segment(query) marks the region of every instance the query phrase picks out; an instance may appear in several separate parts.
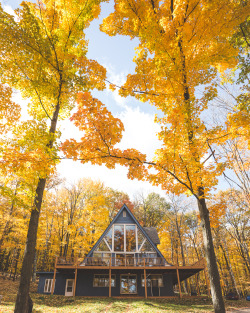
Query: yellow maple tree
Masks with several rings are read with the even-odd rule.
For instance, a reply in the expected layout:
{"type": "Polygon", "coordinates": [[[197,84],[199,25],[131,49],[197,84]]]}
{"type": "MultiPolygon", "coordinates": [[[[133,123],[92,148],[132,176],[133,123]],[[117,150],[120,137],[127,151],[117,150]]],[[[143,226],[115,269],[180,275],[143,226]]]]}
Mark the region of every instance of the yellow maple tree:
{"type": "Polygon", "coordinates": [[[22,128],[26,137],[25,142],[19,137],[8,145],[8,141],[1,151],[4,162],[2,166],[3,172],[11,172],[16,165],[19,170],[29,168],[34,164],[37,180],[28,230],[26,249],[24,255],[20,284],[16,304],[15,313],[27,312],[30,280],[35,251],[38,223],[45,185],[47,177],[53,172],[56,162],[57,139],[59,135],[57,131],[57,122],[68,117],[74,106],[74,101],[79,90],[89,91],[95,88],[102,89],[106,86],[103,80],[106,74],[105,69],[93,60],[86,58],[87,48],[84,32],[94,18],[97,18],[100,12],[100,0],[81,1],[58,1],[44,0],[36,3],[28,2],[22,2],[21,7],[15,11],[15,17],[7,13],[0,6],[0,62],[1,82],[21,91],[21,95],[29,101],[29,113],[32,120],[22,123],[22,128]],[[37,145],[32,145],[37,138],[37,145]]]}
{"type": "MultiPolygon", "coordinates": [[[[215,312],[225,312],[209,220],[209,213],[206,203],[211,191],[217,185],[218,177],[226,166],[217,159],[217,163],[209,162],[213,156],[213,145],[218,145],[226,139],[228,134],[224,131],[223,127],[206,127],[202,118],[208,108],[209,102],[217,95],[217,90],[214,80],[217,74],[236,65],[237,61],[238,49],[230,44],[229,39],[248,15],[250,7],[248,3],[243,4],[239,1],[217,0],[208,1],[194,0],[137,1],[131,0],[116,0],[114,10],[104,21],[100,28],[110,36],[119,34],[139,39],[139,43],[134,61],[136,65],[135,74],[128,75],[126,83],[120,88],[120,94],[124,96],[132,95],[142,101],[148,101],[163,112],[163,117],[156,117],[154,121],[160,124],[161,130],[158,135],[163,147],[156,151],[154,160],[150,161],[142,154],[134,149],[120,150],[115,147],[121,136],[123,125],[108,112],[104,112],[103,123],[107,124],[108,130],[103,130],[101,123],[81,108],[78,113],[82,119],[86,118],[90,122],[88,126],[91,130],[91,136],[83,138],[81,142],[68,141],[63,145],[63,149],[69,157],[96,164],[106,163],[109,168],[113,168],[116,162],[129,167],[128,178],[146,179],[155,185],[160,185],[163,189],[176,194],[186,193],[192,195],[196,198],[200,214],[213,301],[215,312]],[[196,90],[202,85],[202,96],[197,97],[196,90]],[[117,131],[113,123],[120,127],[117,131]],[[116,133],[109,133],[115,129],[116,133]],[[91,137],[91,144],[87,140],[91,137]]],[[[80,107],[85,106],[89,110],[96,110],[98,106],[97,101],[86,96],[79,100],[80,107]]],[[[79,124],[78,117],[74,116],[75,124],[85,130],[85,126],[79,124]]]]}

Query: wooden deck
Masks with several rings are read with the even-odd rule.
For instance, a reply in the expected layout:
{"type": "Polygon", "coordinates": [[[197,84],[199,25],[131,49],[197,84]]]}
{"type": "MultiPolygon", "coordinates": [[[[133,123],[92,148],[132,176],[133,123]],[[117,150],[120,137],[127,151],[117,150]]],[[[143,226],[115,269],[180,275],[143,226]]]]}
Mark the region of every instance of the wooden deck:
{"type": "Polygon", "coordinates": [[[183,266],[168,264],[164,258],[118,258],[120,259],[112,258],[103,258],[89,257],[84,259],[70,258],[64,258],[60,257],[56,259],[55,268],[60,269],[105,269],[139,269],[170,269],[176,270],[177,268],[188,269],[197,268],[204,269],[204,258],[198,261],[191,265],[183,266]]]}
{"type": "MultiPolygon", "coordinates": [[[[56,276],[57,269],[74,269],[75,278],[73,295],[75,296],[77,277],[78,270],[91,269],[107,269],[109,272],[109,297],[111,297],[111,274],[112,270],[123,269],[134,269],[143,270],[144,276],[144,281],[146,281],[146,276],[147,270],[160,270],[175,271],[177,276],[178,285],[179,291],[179,297],[182,298],[179,270],[205,270],[205,260],[201,259],[191,265],[187,266],[172,265],[168,264],[164,258],[121,258],[117,259],[113,258],[87,258],[83,259],[71,258],[60,258],[56,257],[55,264],[51,295],[53,293],[56,276]]],[[[145,284],[145,298],[148,298],[147,291],[147,284],[145,284]]],[[[207,275],[205,271],[206,280],[208,285],[207,275]]]]}

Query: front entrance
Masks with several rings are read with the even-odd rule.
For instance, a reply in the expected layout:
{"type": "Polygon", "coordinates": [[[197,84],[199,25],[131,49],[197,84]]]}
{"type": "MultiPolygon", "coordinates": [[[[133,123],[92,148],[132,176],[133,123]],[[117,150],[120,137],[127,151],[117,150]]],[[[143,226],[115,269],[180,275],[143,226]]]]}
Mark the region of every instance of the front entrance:
{"type": "Polygon", "coordinates": [[[66,281],[65,296],[73,296],[74,286],[74,279],[67,279],[66,281]]]}
{"type": "Polygon", "coordinates": [[[137,294],[137,275],[131,274],[123,274],[125,275],[121,275],[120,282],[120,293],[123,294],[137,294]]]}

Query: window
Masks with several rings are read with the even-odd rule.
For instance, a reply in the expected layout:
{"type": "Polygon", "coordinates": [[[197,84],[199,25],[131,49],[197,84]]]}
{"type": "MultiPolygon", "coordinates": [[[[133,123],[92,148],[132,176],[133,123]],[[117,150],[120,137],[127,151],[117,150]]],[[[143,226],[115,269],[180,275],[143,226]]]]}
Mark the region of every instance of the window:
{"type": "MultiPolygon", "coordinates": [[[[100,242],[98,246],[95,250],[95,252],[102,252],[109,253],[107,252],[132,254],[135,253],[156,253],[154,246],[148,241],[143,233],[139,229],[136,224],[114,224],[107,232],[104,237],[100,242]]],[[[122,211],[125,212],[127,211],[122,211]]]]}
{"type": "Polygon", "coordinates": [[[114,251],[124,251],[124,225],[115,225],[114,228],[114,251]]]}
{"type": "MultiPolygon", "coordinates": [[[[163,284],[163,276],[160,274],[156,274],[154,275],[150,275],[146,278],[147,282],[147,287],[161,287],[165,286],[163,284]]],[[[144,281],[144,275],[142,275],[141,278],[141,286],[143,287],[145,286],[144,281]]]]}
{"type": "Polygon", "coordinates": [[[126,211],[124,209],[123,213],[123,217],[126,217],[126,211]]]}
{"type": "Polygon", "coordinates": [[[144,242],[145,238],[144,236],[139,229],[137,229],[137,233],[138,243],[138,249],[139,251],[141,247],[144,242]]]}
{"type": "Polygon", "coordinates": [[[148,240],[145,240],[145,241],[140,250],[142,252],[147,252],[145,251],[152,252],[150,251],[154,252],[154,250],[150,243],[149,244],[148,240]]]}
{"type": "Polygon", "coordinates": [[[112,227],[107,233],[105,237],[106,242],[111,250],[112,250],[112,235],[113,231],[112,233],[112,227]]]}
{"type": "Polygon", "coordinates": [[[125,225],[126,233],[126,251],[129,252],[135,252],[136,250],[136,226],[134,225],[125,225]]]}
{"type": "Polygon", "coordinates": [[[66,288],[66,293],[73,293],[74,284],[74,280],[72,279],[67,279],[66,288]]]}
{"type": "Polygon", "coordinates": [[[137,292],[137,276],[135,275],[131,275],[127,274],[129,275],[121,275],[120,292],[122,294],[136,294],[137,292]]]}
{"type": "MultiPolygon", "coordinates": [[[[53,279],[47,279],[45,280],[44,291],[46,293],[51,293],[53,281],[53,279]]],[[[55,281],[56,283],[56,280],[55,281]]]]}
{"type": "MultiPolygon", "coordinates": [[[[96,274],[95,276],[94,274],[93,287],[109,287],[109,275],[107,274],[96,274]]],[[[115,275],[111,275],[111,287],[115,287],[115,275]]]]}
{"type": "Polygon", "coordinates": [[[103,239],[100,243],[97,249],[95,250],[98,251],[110,251],[110,249],[108,247],[107,242],[106,244],[105,239],[103,239]]]}

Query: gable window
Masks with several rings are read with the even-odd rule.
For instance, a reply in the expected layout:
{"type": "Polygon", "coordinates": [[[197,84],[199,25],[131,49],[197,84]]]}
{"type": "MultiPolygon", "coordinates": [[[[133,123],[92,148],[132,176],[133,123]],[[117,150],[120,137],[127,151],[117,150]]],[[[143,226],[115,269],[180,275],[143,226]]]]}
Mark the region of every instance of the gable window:
{"type": "Polygon", "coordinates": [[[45,280],[44,291],[46,293],[51,293],[53,283],[53,279],[47,279],[45,280]]]}
{"type": "Polygon", "coordinates": [[[114,228],[114,251],[124,251],[124,225],[115,225],[114,228]]]}
{"type": "MultiPolygon", "coordinates": [[[[107,274],[95,274],[94,276],[93,283],[93,287],[109,287],[109,275],[107,274]]],[[[111,275],[111,287],[115,287],[115,275],[111,275]]]]}
{"type": "Polygon", "coordinates": [[[136,250],[136,226],[134,225],[125,225],[126,233],[126,251],[129,252],[135,252],[136,250]]]}
{"type": "Polygon", "coordinates": [[[126,217],[126,211],[124,209],[123,213],[123,217],[126,217]]]}
{"type": "Polygon", "coordinates": [[[150,252],[154,252],[154,250],[152,246],[148,241],[147,238],[142,245],[140,251],[143,252],[147,252],[145,251],[150,252]]]}
{"type": "Polygon", "coordinates": [[[106,240],[102,240],[97,249],[95,250],[98,251],[106,251],[104,252],[108,251],[106,252],[110,251],[110,250],[106,242],[104,241],[106,240]]]}
{"type": "Polygon", "coordinates": [[[125,258],[125,254],[144,253],[156,253],[155,247],[152,245],[143,233],[136,224],[113,224],[102,239],[97,247],[94,252],[116,253],[120,254],[123,253],[125,258]]]}
{"type": "Polygon", "coordinates": [[[112,230],[112,226],[109,231],[107,233],[105,237],[105,240],[109,248],[112,250],[112,235],[113,231],[112,230]]]}
{"type": "MultiPolygon", "coordinates": [[[[164,287],[163,280],[163,276],[160,274],[156,274],[154,275],[149,275],[146,279],[147,283],[147,287],[164,287]]],[[[141,275],[141,286],[143,287],[145,286],[144,281],[144,275],[141,275]]]]}
{"type": "Polygon", "coordinates": [[[139,251],[141,247],[144,242],[145,238],[144,236],[139,229],[137,229],[137,233],[138,245],[138,249],[139,251]]]}

